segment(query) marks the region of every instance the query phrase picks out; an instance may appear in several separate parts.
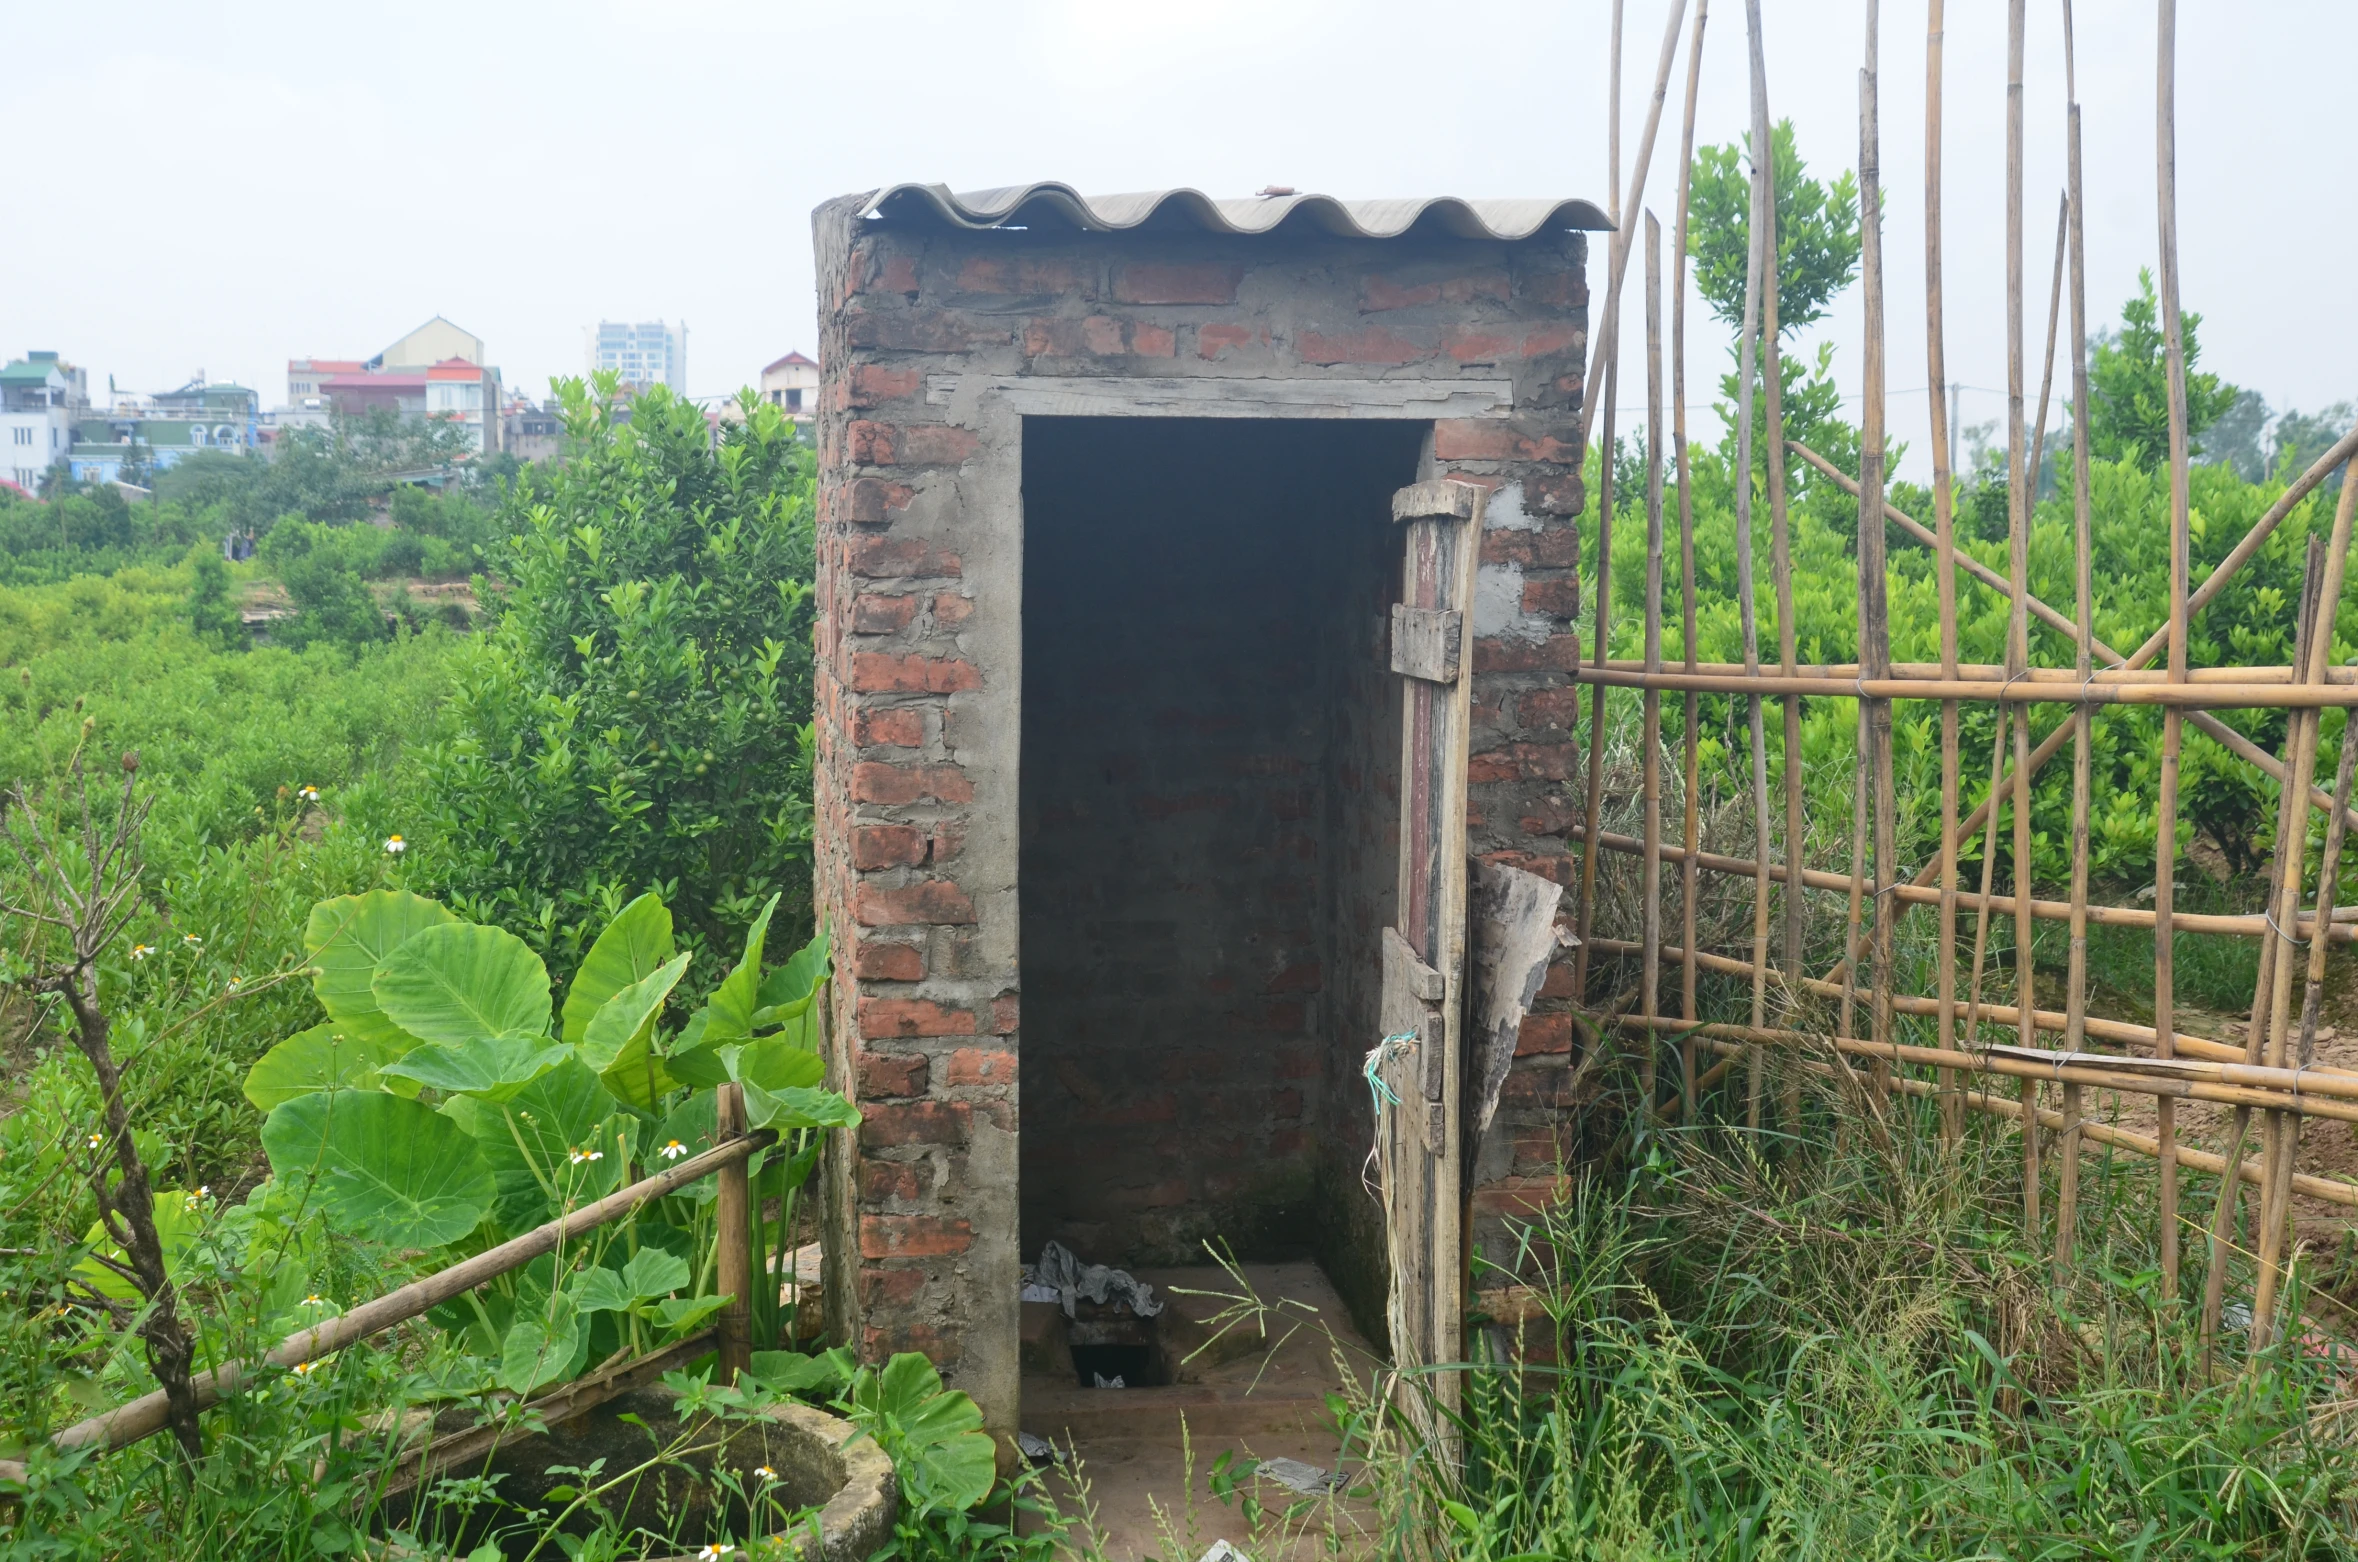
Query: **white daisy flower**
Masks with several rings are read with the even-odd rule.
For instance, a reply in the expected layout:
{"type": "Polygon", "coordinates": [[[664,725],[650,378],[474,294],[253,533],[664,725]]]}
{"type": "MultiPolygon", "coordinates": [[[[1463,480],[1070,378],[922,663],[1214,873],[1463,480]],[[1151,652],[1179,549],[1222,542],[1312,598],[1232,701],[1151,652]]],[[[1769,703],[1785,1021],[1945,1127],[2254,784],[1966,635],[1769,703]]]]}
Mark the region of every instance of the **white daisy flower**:
{"type": "Polygon", "coordinates": [[[393,834],[386,839],[383,848],[386,854],[393,855],[399,855],[407,850],[407,844],[402,836],[398,834],[393,834]]]}
{"type": "Polygon", "coordinates": [[[154,952],[152,946],[142,943],[134,945],[130,952],[130,958],[134,961],[142,961],[150,954],[154,952]]]}
{"type": "Polygon", "coordinates": [[[305,802],[314,803],[318,801],[320,795],[318,787],[307,784],[298,789],[298,797],[305,802]]]}
{"type": "Polygon", "coordinates": [[[666,1160],[675,1160],[687,1154],[687,1149],[681,1141],[675,1138],[667,1142],[658,1153],[666,1160]]]}

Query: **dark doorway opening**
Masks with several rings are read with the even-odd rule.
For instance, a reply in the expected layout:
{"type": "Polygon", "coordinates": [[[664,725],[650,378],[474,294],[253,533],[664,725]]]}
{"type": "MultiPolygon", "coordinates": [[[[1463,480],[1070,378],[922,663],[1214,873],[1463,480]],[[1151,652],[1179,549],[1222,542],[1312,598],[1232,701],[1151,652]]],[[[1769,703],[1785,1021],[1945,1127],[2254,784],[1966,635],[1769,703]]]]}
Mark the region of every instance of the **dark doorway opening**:
{"type": "Polygon", "coordinates": [[[1025,421],[1021,903],[1022,1005],[1021,1246],[1027,1258],[1054,1237],[1088,1260],[1125,1266],[1201,1264],[1209,1238],[1252,1260],[1317,1257],[1361,1318],[1381,1312],[1380,1217],[1357,1184],[1371,1119],[1359,1064],[1376,1031],[1380,931],[1390,917],[1396,871],[1399,694],[1385,667],[1388,605],[1397,598],[1401,547],[1389,500],[1416,475],[1427,424],[1373,421],[1036,417],[1025,421]]]}

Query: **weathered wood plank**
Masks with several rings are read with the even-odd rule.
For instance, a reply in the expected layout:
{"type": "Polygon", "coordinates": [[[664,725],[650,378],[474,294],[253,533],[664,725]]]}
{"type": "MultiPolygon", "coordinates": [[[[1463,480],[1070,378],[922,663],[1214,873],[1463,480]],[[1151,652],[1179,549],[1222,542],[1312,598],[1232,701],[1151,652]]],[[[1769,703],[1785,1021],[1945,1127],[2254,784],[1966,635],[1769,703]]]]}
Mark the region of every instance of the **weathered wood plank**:
{"type": "Polygon", "coordinates": [[[1442,684],[1454,683],[1459,675],[1464,615],[1452,610],[1436,611],[1397,604],[1392,608],[1391,671],[1409,677],[1442,684]]]}

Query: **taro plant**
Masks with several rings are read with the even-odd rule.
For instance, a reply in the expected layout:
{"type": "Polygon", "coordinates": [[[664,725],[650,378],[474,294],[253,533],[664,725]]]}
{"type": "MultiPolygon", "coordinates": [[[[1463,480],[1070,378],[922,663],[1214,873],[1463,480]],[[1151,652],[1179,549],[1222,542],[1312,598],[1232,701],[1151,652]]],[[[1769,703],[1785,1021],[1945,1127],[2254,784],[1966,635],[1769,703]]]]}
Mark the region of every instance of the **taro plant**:
{"type": "MultiPolygon", "coordinates": [[[[328,1020],[279,1042],[251,1068],[244,1093],[266,1116],[261,1137],[276,1180],[312,1204],[333,1228],[442,1265],[533,1228],[713,1143],[717,1085],[741,1084],[750,1123],[781,1136],[753,1165],[755,1274],[792,1238],[796,1188],[809,1176],[823,1131],[858,1120],[844,1098],[823,1088],[810,1004],[830,967],[824,934],[766,976],[762,967],[773,900],[756,919],[737,963],[682,1025],[666,1024],[666,1008],[692,957],[675,949],[670,911],[651,893],[627,904],[594,942],[559,1005],[540,955],[508,931],[463,921],[441,904],[402,890],[379,890],[318,903],[305,931],[314,989],[328,1020]]],[[[715,1293],[714,1185],[707,1178],[494,1281],[431,1314],[475,1365],[453,1388],[502,1388],[518,1396],[576,1375],[590,1362],[687,1338],[728,1299],[715,1293]]],[[[775,1288],[760,1286],[749,1300],[758,1344],[775,1338],[781,1319],[775,1288]]]]}

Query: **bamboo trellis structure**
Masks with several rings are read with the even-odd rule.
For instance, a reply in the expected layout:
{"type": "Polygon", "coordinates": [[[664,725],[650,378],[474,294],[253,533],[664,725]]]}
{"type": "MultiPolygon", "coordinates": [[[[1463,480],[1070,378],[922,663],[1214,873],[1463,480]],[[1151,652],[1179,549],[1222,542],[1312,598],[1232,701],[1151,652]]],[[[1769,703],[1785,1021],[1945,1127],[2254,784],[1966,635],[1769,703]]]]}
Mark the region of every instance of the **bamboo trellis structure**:
{"type": "MultiPolygon", "coordinates": [[[[2330,665],[2358,498],[2358,481],[2342,482],[2328,540],[2312,537],[2291,658],[2284,666],[2192,667],[2190,628],[2303,502],[2358,460],[2358,429],[2346,434],[2290,483],[2202,583],[2192,582],[2186,377],[2176,246],[2175,0],[2156,0],[2156,175],[2160,291],[2169,393],[2167,617],[2127,653],[2097,636],[2088,420],[2071,419],[2072,595],[2063,608],[2030,590],[2030,535],[2059,346],[2074,408],[2090,405],[2081,124],[2070,0],[2062,0],[2065,160],[2036,424],[2026,419],[2024,194],[2026,0],[2007,0],[2007,570],[1986,567],[1957,544],[1945,384],[1942,206],[1944,0],[1926,0],[1924,252],[1933,516],[1925,526],[1888,497],[1878,0],[1867,0],[1858,115],[1864,392],[1856,477],[1786,434],[1780,386],[1775,185],[1760,0],[1746,0],[1751,164],[1745,300],[1737,347],[1735,578],[1742,662],[1700,661],[1692,472],[1684,415],[1689,185],[1708,0],[1696,0],[1687,52],[1670,270],[1669,420],[1664,422],[1662,227],[1642,199],[1679,46],[1686,0],[1673,0],[1625,207],[1619,160],[1620,0],[1616,0],[1611,105],[1615,235],[1582,432],[1604,404],[1593,653],[1572,675],[1591,687],[1583,817],[1565,833],[1577,852],[1578,989],[1587,1003],[1593,963],[1635,960],[1639,989],[1596,1014],[1601,1029],[1638,1037],[1645,1103],[1693,1121],[1701,1093],[1742,1065],[1746,1124],[1762,1125],[1764,1056],[1777,1047],[1800,1053],[1787,1077],[1848,1067],[1893,1096],[1932,1098],[1952,1142],[1969,1110],[2011,1121],[2022,1131],[2024,1218],[2062,1276],[2075,1262],[2082,1154],[2122,1149],[2157,1161],[2163,1296],[2181,1285],[2180,1197],[2188,1171],[2214,1181],[2200,1326],[2206,1345],[2220,1328],[2246,1183],[2258,1193],[2247,1244],[2258,1260],[2248,1333],[2255,1350],[2274,1337],[2294,1195],[2358,1211],[2358,1183],[2296,1168],[2303,1120],[2358,1122],[2358,1072],[2316,1060],[2329,952],[2358,938],[2358,907],[2336,903],[2358,769],[2358,719],[2347,718],[2331,791],[2318,774],[2325,712],[2358,708],[2358,667],[2330,665]],[[2181,912],[2176,903],[2184,734],[2190,726],[2272,784],[2278,802],[2265,910],[2241,914],[2181,912]],[[1623,275],[1642,243],[1648,432],[1642,658],[1609,657],[1611,450],[1623,275]],[[2091,818],[2095,727],[2113,705],[2157,705],[2162,710],[2151,905],[2106,905],[2095,899],[2091,818]],[[1786,456],[1856,501],[1859,661],[1811,666],[1798,661],[1786,456]],[[1811,863],[1802,803],[1802,707],[1807,699],[1856,701],[1859,739],[1848,871],[1811,863]],[[2172,951],[2179,933],[2256,941],[2260,968],[2241,1044],[2186,1032],[2172,951]],[[1741,702],[1749,856],[1704,849],[1698,701],[1712,694],[1741,702]],[[1939,704],[1938,855],[1902,865],[1892,712],[1904,700],[1939,704]],[[1886,528],[1933,553],[1940,661],[1893,661],[1886,528]],[[2135,1023],[2091,1009],[2090,929],[2147,929],[2155,946],[2152,1024],[2135,1023]],[[2032,779],[2067,743],[2072,750],[2067,881],[2060,899],[2030,893],[2032,779]],[[1642,833],[1604,828],[1607,701],[1610,689],[1637,690],[1642,710],[1642,833]],[[1750,882],[1749,932],[1742,951],[1705,949],[1697,912],[1705,874],[1750,882]],[[2003,663],[1960,659],[1960,575],[2002,602],[2008,623],[2003,663]],[[1753,563],[1756,381],[1778,647],[1771,663],[1757,622],[1753,563]],[[1600,861],[1612,854],[1641,860],[1637,939],[1596,932],[1600,861]],[[1931,994],[1902,991],[1895,933],[1916,906],[1938,909],[1931,994]],[[1822,975],[1804,968],[1806,898],[1812,891],[1845,897],[1841,957],[1822,975]],[[1960,713],[1980,705],[1994,718],[1988,794],[1966,811],[1960,713]],[[1682,697],[1683,818],[1665,830],[1662,696],[1682,697]],[[2032,949],[2040,921],[2064,924],[2067,951],[2061,1003],[2041,1004],[2032,949]],[[2223,1155],[2184,1145],[2176,1112],[2188,1100],[2233,1109],[2223,1155]],[[1707,975],[1749,988],[1749,1023],[1706,1023],[1699,983],[1707,975]],[[2090,1093],[2152,1098],[2156,1132],[2147,1136],[2101,1120],[2090,1093]],[[1985,990],[1992,918],[2013,927],[2012,1001],[1985,990]],[[2215,712],[2285,711],[2283,752],[2271,755],[2215,712]],[[1765,708],[1783,716],[1783,809],[1773,818],[1765,708]],[[1664,655],[1665,580],[1675,546],[1682,657],[1664,655]],[[2034,622],[2070,645],[2068,664],[2040,665],[2034,622]],[[1653,1061],[1665,1041],[1677,1045],[1677,1082],[1666,1100],[1653,1061]],[[1994,883],[2001,819],[2011,827],[2012,888],[1994,883]],[[2062,720],[2034,745],[2033,707],[2060,706],[2062,720]],[[1960,864],[1979,833],[1979,889],[1962,885],[1960,864]],[[1664,924],[1672,868],[1683,915],[1664,924]],[[1783,940],[1772,956],[1772,900],[1781,899],[1783,940]]],[[[1801,1112],[1796,1082],[1781,1105],[1790,1125],[1801,1112]]]]}

